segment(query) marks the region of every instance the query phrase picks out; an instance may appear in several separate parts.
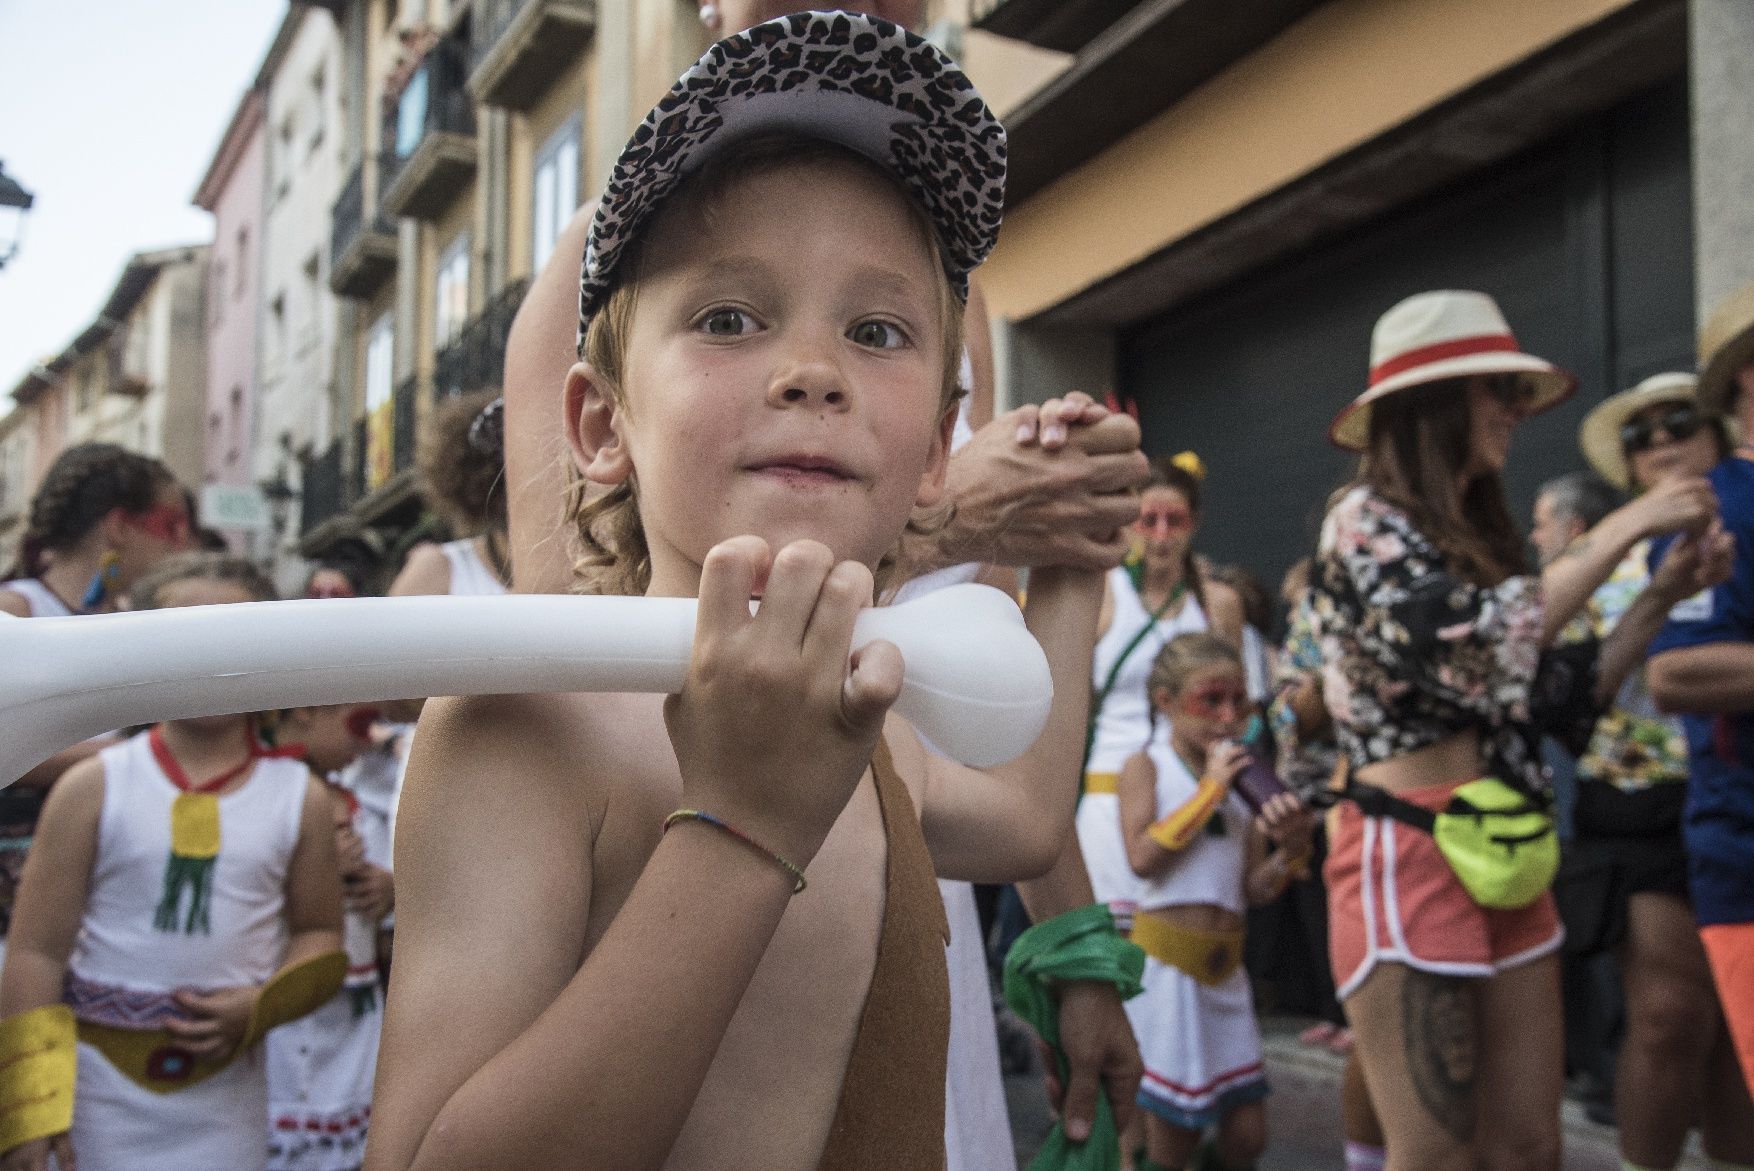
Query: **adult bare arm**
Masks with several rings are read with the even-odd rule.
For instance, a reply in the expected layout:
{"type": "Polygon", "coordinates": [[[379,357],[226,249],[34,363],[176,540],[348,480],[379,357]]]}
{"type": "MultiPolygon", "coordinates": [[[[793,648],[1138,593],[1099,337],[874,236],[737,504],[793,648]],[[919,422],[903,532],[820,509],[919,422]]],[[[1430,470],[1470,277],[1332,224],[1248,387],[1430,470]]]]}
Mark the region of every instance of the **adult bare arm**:
{"type": "Polygon", "coordinates": [[[1663,651],[1649,660],[1646,680],[1659,707],[1665,711],[1695,713],[1709,715],[1754,711],[1754,642],[1722,642],[1663,651]]]}
{"type": "MultiPolygon", "coordinates": [[[[1115,986],[1097,981],[1070,981],[1061,987],[1058,1013],[1059,1033],[1069,1066],[1066,1084],[1060,1085],[1051,1061],[1045,1061],[1050,1099],[1062,1115],[1067,1136],[1075,1142],[1083,1142],[1093,1129],[1098,1092],[1107,1095],[1119,1130],[1125,1130],[1131,1120],[1143,1071],[1136,1039],[1115,986]]],[[[1039,922],[1094,903],[1094,896],[1076,834],[1068,834],[1066,847],[1052,869],[1037,879],[1018,883],[1016,888],[1032,921],[1039,922]]]]}
{"type": "Polygon", "coordinates": [[[1549,644],[1640,539],[1682,530],[1701,533],[1717,514],[1717,501],[1708,483],[1703,478],[1683,478],[1664,482],[1609,515],[1583,535],[1542,571],[1542,586],[1544,599],[1543,644],[1549,644]]]}
{"type": "Polygon", "coordinates": [[[936,533],[911,537],[903,556],[914,574],[972,561],[1014,566],[1063,565],[1102,570],[1117,564],[1125,551],[1124,528],[1138,516],[1137,490],[1149,474],[1137,423],[1127,416],[1103,411],[1092,422],[1042,423],[1039,408],[1027,405],[1000,416],[984,427],[950,460],[946,497],[956,504],[952,521],[936,533]]]}
{"type": "Polygon", "coordinates": [[[1715,525],[1702,537],[1683,536],[1670,549],[1645,590],[1631,604],[1598,650],[1596,669],[1596,702],[1606,704],[1618,691],[1628,674],[1646,660],[1649,644],[1662,627],[1671,609],[1680,601],[1704,589],[1711,589],[1729,578],[1734,550],[1734,540],[1715,525]]]}
{"type": "Polygon", "coordinates": [[[569,541],[563,517],[568,467],[561,412],[565,379],[576,359],[580,265],[596,204],[594,200],[580,209],[556,240],[552,254],[533,281],[508,334],[503,382],[505,467],[510,549],[514,588],[521,593],[565,593],[572,578],[569,541]]]}

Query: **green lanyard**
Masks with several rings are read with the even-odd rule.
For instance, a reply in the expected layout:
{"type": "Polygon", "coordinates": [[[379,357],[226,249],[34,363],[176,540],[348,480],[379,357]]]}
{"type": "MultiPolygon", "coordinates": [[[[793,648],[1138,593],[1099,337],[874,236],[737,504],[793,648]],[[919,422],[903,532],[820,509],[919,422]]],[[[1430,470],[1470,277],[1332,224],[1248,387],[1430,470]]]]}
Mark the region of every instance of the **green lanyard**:
{"type": "Polygon", "coordinates": [[[1115,661],[1104,682],[1092,698],[1087,725],[1087,733],[1080,775],[1080,797],[1083,792],[1083,775],[1087,771],[1095,740],[1097,726],[1101,711],[1118,678],[1119,674],[1126,662],[1143,641],[1155,628],[1162,616],[1186,591],[1186,582],[1179,582],[1160,606],[1150,613],[1148,620],[1130,640],[1115,661]]]}

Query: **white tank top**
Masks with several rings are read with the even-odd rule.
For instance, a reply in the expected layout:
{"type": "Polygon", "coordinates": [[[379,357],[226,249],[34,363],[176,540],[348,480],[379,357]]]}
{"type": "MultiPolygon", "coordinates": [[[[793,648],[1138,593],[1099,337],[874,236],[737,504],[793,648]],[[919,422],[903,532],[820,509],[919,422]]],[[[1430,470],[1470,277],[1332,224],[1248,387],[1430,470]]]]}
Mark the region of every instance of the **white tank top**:
{"type": "Polygon", "coordinates": [[[505,587],[477,552],[472,539],[465,538],[444,543],[440,547],[450,565],[450,583],[449,594],[455,596],[497,596],[506,593],[505,587]]]}
{"type": "MultiPolygon", "coordinates": [[[[1208,630],[1208,620],[1197,599],[1189,592],[1176,615],[1157,621],[1151,632],[1133,646],[1107,694],[1099,714],[1088,770],[1097,773],[1118,773],[1128,757],[1140,751],[1151,736],[1150,702],[1145,689],[1155,657],[1169,641],[1180,634],[1208,630]]],[[[1093,667],[1093,695],[1103,687],[1118,658],[1151,619],[1125,567],[1110,570],[1107,580],[1114,610],[1107,630],[1095,647],[1093,667]]]]}
{"type": "MultiPolygon", "coordinates": [[[[1234,792],[1227,794],[1212,822],[1222,824],[1223,834],[1214,833],[1214,824],[1204,827],[1165,874],[1141,881],[1137,908],[1145,910],[1184,905],[1216,905],[1240,915],[1247,911],[1244,883],[1248,837],[1254,820],[1246,804],[1234,792]]],[[[1161,818],[1187,802],[1194,794],[1198,783],[1169,744],[1158,741],[1151,745],[1146,752],[1156,771],[1157,818],[1161,818]]]]}
{"type": "Polygon", "coordinates": [[[219,797],[221,846],[212,877],[209,932],[160,931],[153,925],[171,850],[171,806],[180,791],[158,766],[144,733],[101,752],[105,789],[87,906],[70,963],[71,972],[85,980],[147,991],[166,991],[183,987],[212,988],[265,982],[281,964],[289,936],[284,910],[288,870],[298,839],[309,774],[303,762],[262,758],[242,786],[219,797]]]}
{"type": "Polygon", "coordinates": [[[30,607],[31,617],[54,617],[71,616],[73,612],[57,595],[38,580],[26,578],[0,583],[0,588],[24,597],[30,607]]]}

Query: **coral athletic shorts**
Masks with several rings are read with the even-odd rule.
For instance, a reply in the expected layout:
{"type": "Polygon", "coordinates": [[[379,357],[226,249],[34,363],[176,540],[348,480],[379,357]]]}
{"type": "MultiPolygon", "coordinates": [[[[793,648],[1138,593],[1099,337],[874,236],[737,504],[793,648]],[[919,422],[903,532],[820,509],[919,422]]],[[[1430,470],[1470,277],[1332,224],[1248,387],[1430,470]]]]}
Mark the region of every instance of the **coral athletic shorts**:
{"type": "MultiPolygon", "coordinates": [[[[1550,891],[1529,906],[1512,911],[1480,907],[1466,892],[1429,834],[1394,820],[1364,816],[1354,805],[1342,801],[1329,816],[1330,853],[1324,868],[1330,911],[1330,952],[1337,994],[1342,1000],[1358,989],[1378,962],[1397,962],[1422,971],[1468,977],[1487,977],[1557,950],[1565,938],[1550,891]]],[[[1403,799],[1428,808],[1441,809],[1460,784],[1448,784],[1397,792],[1403,799]]]]}

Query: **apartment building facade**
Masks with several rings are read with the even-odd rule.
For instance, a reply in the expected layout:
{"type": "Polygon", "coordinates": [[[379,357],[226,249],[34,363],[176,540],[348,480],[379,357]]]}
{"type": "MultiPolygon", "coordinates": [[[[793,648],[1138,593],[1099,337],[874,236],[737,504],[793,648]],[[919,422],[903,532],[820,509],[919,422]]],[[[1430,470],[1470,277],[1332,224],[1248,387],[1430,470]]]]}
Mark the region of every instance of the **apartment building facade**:
{"type": "MultiPolygon", "coordinates": [[[[99,314],[65,349],[27,373],[11,390],[14,407],[8,422],[25,462],[26,500],[57,455],[71,445],[91,441],[111,442],[161,459],[185,486],[201,485],[206,468],[203,438],[207,400],[205,319],[209,248],[198,245],[138,253],[128,261],[99,314]]],[[[21,524],[0,532],[0,561],[7,562],[21,524]]]]}
{"type": "MultiPolygon", "coordinates": [[[[191,202],[213,215],[213,243],[209,248],[206,298],[208,379],[204,427],[204,469],[191,488],[253,489],[253,441],[259,393],[258,379],[259,307],[262,302],[263,201],[266,148],[264,129],[266,99],[259,84],[245,91],[191,202]]],[[[220,528],[234,552],[251,551],[261,535],[244,528],[220,528]]]]}

